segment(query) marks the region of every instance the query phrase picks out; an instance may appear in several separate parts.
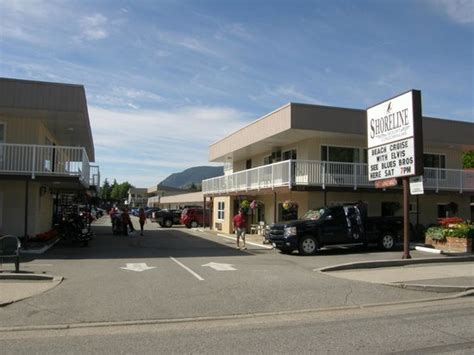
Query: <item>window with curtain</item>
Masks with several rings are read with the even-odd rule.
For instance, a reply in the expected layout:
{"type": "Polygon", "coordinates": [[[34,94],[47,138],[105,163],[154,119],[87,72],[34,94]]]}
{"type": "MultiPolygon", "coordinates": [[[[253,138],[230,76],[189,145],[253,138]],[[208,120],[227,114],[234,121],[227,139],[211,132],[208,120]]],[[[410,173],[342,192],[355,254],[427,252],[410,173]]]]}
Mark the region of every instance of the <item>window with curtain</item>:
{"type": "Polygon", "coordinates": [[[446,178],[446,171],[441,171],[437,172],[437,171],[432,169],[446,169],[446,156],[442,154],[433,154],[429,153],[423,155],[424,161],[424,168],[434,168],[430,169],[424,171],[424,177],[434,179],[438,176],[441,180],[446,178]]]}

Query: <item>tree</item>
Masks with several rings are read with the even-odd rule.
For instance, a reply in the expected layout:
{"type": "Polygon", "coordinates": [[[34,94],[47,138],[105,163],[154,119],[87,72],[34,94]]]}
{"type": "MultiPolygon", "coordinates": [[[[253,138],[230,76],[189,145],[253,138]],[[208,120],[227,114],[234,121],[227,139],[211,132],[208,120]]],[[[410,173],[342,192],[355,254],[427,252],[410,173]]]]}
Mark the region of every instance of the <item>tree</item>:
{"type": "Polygon", "coordinates": [[[464,152],[462,156],[463,164],[463,168],[465,169],[469,169],[474,168],[474,150],[472,150],[470,151],[464,152]]]}
{"type": "Polygon", "coordinates": [[[121,203],[127,198],[129,189],[133,187],[129,182],[124,182],[120,184],[118,184],[115,179],[113,186],[112,184],[111,195],[111,200],[121,203]]]}
{"type": "Polygon", "coordinates": [[[103,185],[100,192],[100,197],[104,202],[109,201],[110,201],[111,197],[111,190],[112,188],[106,177],[106,179],[104,181],[103,185]]]}

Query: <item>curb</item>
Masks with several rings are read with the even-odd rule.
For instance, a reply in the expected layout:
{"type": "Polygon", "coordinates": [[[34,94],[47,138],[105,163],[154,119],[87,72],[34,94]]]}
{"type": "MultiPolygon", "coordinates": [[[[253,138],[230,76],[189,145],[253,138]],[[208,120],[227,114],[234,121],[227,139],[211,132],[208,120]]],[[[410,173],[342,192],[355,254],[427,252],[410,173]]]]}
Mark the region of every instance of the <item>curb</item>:
{"type": "Polygon", "coordinates": [[[419,264],[440,263],[461,262],[474,261],[474,255],[467,256],[457,256],[437,258],[408,259],[394,260],[385,260],[362,262],[357,262],[342,264],[316,269],[312,271],[326,272],[347,270],[358,269],[365,269],[387,267],[394,267],[398,266],[419,264]]]}
{"type": "Polygon", "coordinates": [[[0,271],[0,280],[7,280],[28,281],[62,281],[63,277],[59,276],[55,276],[46,274],[32,274],[24,273],[26,274],[18,273],[1,273],[0,271]]]}
{"type": "Polygon", "coordinates": [[[439,293],[460,292],[468,292],[474,290],[474,286],[451,286],[441,285],[419,284],[395,283],[384,283],[384,285],[410,290],[420,291],[435,292],[439,293]]]}
{"type": "Polygon", "coordinates": [[[20,326],[0,327],[0,333],[4,333],[21,331],[62,330],[114,327],[143,325],[178,324],[182,323],[199,322],[223,321],[227,320],[244,319],[262,317],[292,315],[299,314],[329,312],[333,312],[351,310],[360,310],[372,308],[410,304],[426,303],[447,300],[451,300],[466,297],[474,296],[474,291],[468,291],[453,295],[415,300],[411,300],[350,306],[343,306],[283,311],[240,314],[217,316],[207,317],[203,316],[183,318],[167,319],[148,319],[125,321],[119,321],[99,322],[41,325],[28,325],[20,326]]]}

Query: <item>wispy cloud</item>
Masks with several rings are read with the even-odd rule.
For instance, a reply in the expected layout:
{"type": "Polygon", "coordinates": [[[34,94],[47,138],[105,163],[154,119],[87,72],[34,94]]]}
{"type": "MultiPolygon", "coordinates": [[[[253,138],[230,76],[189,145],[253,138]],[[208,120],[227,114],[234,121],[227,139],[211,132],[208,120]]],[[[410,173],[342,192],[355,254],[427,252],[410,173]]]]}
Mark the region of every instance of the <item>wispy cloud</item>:
{"type": "MultiPolygon", "coordinates": [[[[174,172],[183,170],[191,166],[208,165],[208,145],[242,126],[252,118],[247,114],[231,108],[223,107],[190,106],[168,111],[162,110],[145,110],[123,111],[107,109],[91,106],[89,112],[96,150],[97,162],[101,165],[104,176],[138,181],[142,173],[131,174],[128,170],[145,167],[158,173],[164,177],[174,172]],[[128,171],[127,176],[116,172],[117,167],[122,167],[124,171],[128,171]],[[109,175],[111,166],[115,166],[115,175],[109,175]]],[[[149,178],[147,184],[159,183],[149,178]]]]}
{"type": "Polygon", "coordinates": [[[81,37],[90,40],[99,40],[108,37],[108,33],[105,27],[107,23],[107,18],[101,14],[97,13],[96,14],[82,17],[79,21],[79,24],[81,32],[81,37]]]}
{"type": "Polygon", "coordinates": [[[474,0],[430,0],[437,8],[439,11],[443,11],[450,18],[455,22],[461,24],[474,24],[474,0]]]}
{"type": "Polygon", "coordinates": [[[291,84],[283,84],[285,85],[280,85],[273,88],[265,88],[264,91],[257,95],[249,95],[249,98],[254,101],[258,101],[271,99],[275,100],[281,105],[290,102],[299,102],[313,104],[325,104],[321,100],[306,94],[302,91],[298,90],[295,85],[291,84]]]}

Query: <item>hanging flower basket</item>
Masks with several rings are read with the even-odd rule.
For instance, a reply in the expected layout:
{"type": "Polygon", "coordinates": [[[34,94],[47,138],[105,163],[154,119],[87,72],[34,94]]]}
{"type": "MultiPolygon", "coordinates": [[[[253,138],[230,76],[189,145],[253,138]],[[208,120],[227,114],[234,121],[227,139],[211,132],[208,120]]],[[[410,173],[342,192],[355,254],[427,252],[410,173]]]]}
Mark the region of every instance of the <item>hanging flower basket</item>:
{"type": "Polygon", "coordinates": [[[247,200],[242,200],[240,203],[239,207],[245,212],[247,212],[250,207],[250,202],[247,200]]]}
{"type": "Polygon", "coordinates": [[[262,202],[257,200],[253,200],[250,204],[250,208],[252,209],[256,209],[263,205],[263,203],[262,202]]]}
{"type": "Polygon", "coordinates": [[[298,203],[295,201],[291,200],[287,200],[285,201],[284,201],[282,206],[284,210],[289,211],[293,211],[297,210],[298,206],[298,203]]]}

